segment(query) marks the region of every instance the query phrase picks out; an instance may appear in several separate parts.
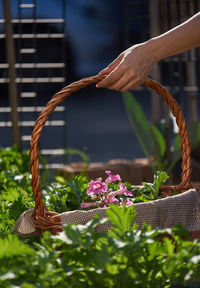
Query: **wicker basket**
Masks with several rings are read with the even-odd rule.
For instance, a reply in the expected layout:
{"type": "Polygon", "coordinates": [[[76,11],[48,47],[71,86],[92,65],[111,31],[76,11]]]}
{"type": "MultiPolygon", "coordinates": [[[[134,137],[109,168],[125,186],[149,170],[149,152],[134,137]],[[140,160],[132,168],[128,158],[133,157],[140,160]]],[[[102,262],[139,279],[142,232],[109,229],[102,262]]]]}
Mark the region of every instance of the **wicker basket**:
{"type": "MultiPolygon", "coordinates": [[[[135,204],[137,215],[134,221],[140,226],[145,222],[153,227],[165,228],[174,226],[178,223],[185,225],[189,231],[196,235],[200,229],[200,199],[198,190],[192,188],[190,184],[191,166],[190,152],[191,152],[186,123],[181,110],[177,103],[172,97],[167,90],[157,82],[147,78],[143,84],[147,86],[162,96],[165,102],[169,105],[178,125],[181,139],[182,161],[182,166],[181,183],[176,186],[161,186],[160,193],[164,198],[149,202],[135,204]],[[174,196],[169,196],[174,190],[175,187],[181,193],[174,196]]],[[[49,231],[53,234],[61,232],[64,224],[69,223],[86,224],[98,212],[101,218],[106,217],[105,208],[98,208],[87,211],[79,210],[67,212],[60,214],[48,210],[42,200],[42,193],[40,185],[38,150],[38,142],[44,126],[49,116],[54,110],[63,100],[74,92],[91,84],[99,82],[105,77],[97,75],[92,77],[82,79],[67,86],[53,96],[39,116],[35,124],[30,145],[30,170],[32,177],[32,186],[35,203],[35,207],[24,212],[17,221],[13,230],[21,235],[28,235],[38,233],[41,235],[43,231],[49,231]]],[[[96,231],[106,231],[111,226],[108,222],[98,226],[96,231]]]]}

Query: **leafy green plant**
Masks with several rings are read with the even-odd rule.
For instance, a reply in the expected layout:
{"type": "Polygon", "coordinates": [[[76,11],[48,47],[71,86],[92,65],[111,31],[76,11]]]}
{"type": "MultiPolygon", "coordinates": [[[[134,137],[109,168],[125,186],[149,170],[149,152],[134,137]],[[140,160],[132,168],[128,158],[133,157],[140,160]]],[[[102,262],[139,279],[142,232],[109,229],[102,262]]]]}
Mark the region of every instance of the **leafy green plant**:
{"type": "MultiPolygon", "coordinates": [[[[123,92],[123,98],[124,102],[131,125],[136,136],[142,148],[146,158],[147,158],[154,172],[158,170],[166,171],[168,173],[172,170],[175,165],[181,158],[180,136],[174,133],[173,134],[173,129],[171,129],[172,139],[173,142],[170,151],[170,155],[166,156],[166,145],[164,136],[164,132],[163,123],[160,123],[159,128],[149,122],[142,109],[142,108],[135,98],[132,93],[128,92],[123,92]]],[[[200,121],[188,123],[188,132],[192,148],[193,149],[197,147],[200,143],[200,121]]]]}
{"type": "MultiPolygon", "coordinates": [[[[108,287],[123,288],[121,287],[151,288],[200,287],[200,277],[200,241],[188,242],[188,232],[181,226],[163,230],[152,230],[150,226],[144,225],[140,231],[134,221],[136,213],[133,205],[128,207],[111,204],[106,211],[108,219],[99,219],[98,215],[85,225],[68,224],[64,227],[64,231],[54,237],[47,232],[40,238],[20,238],[11,232],[15,221],[22,212],[33,206],[32,189],[30,185],[30,176],[24,165],[25,158],[15,164],[13,159],[9,159],[4,153],[4,159],[1,163],[6,169],[0,171],[0,185],[1,189],[0,204],[0,287],[5,288],[13,287],[28,288],[44,288],[61,287],[78,288],[93,287],[97,288],[108,287]],[[108,221],[113,224],[107,233],[95,233],[96,227],[108,221]],[[9,160],[10,166],[3,162],[9,160]]],[[[86,192],[89,187],[87,178],[82,175],[67,181],[61,177],[57,177],[55,183],[43,186],[45,202],[50,209],[61,212],[79,208],[82,201],[88,201],[86,192]]],[[[155,174],[153,183],[142,183],[142,194],[137,194],[136,201],[137,197],[144,196],[140,201],[147,201],[157,198],[160,185],[168,178],[167,173],[159,172],[155,174]]],[[[125,187],[120,188],[121,182],[120,175],[114,175],[107,170],[109,176],[106,182],[109,190],[122,190],[126,188],[134,194],[132,187],[129,183],[125,183],[125,187]]],[[[18,156],[23,158],[23,153],[18,156]]]]}
{"type": "Polygon", "coordinates": [[[86,192],[88,184],[88,180],[85,176],[82,175],[78,176],[74,176],[74,178],[66,182],[67,181],[62,178],[56,178],[60,183],[62,179],[62,184],[58,183],[51,183],[53,184],[47,186],[45,190],[43,190],[44,199],[46,204],[49,209],[57,212],[60,213],[67,211],[73,210],[80,209],[81,202],[86,201],[87,197],[86,192]]]}
{"type": "Polygon", "coordinates": [[[96,233],[95,228],[106,221],[105,219],[100,220],[97,216],[85,225],[70,224],[65,226],[64,231],[55,236],[51,236],[47,231],[44,235],[40,243],[34,243],[32,247],[24,243],[14,235],[10,235],[7,239],[0,239],[0,243],[2,248],[0,254],[0,287],[69,287],[102,287],[135,287],[141,288],[145,287],[149,288],[156,287],[170,288],[175,287],[199,287],[200,275],[199,277],[200,259],[200,241],[190,242],[181,238],[183,234],[185,238],[187,234],[183,227],[179,226],[172,229],[162,230],[152,230],[150,226],[144,225],[141,230],[137,230],[137,226],[132,224],[134,220],[135,214],[134,206],[121,208],[112,204],[107,211],[108,219],[114,226],[106,233],[96,233]]]}
{"type": "Polygon", "coordinates": [[[8,149],[0,149],[0,236],[4,237],[8,235],[11,231],[15,222],[21,214],[26,210],[33,206],[32,189],[30,184],[29,163],[29,155],[28,151],[21,151],[15,146],[8,149]]]}
{"type": "Polygon", "coordinates": [[[154,200],[159,198],[159,195],[158,195],[161,184],[165,183],[165,182],[169,177],[166,172],[161,171],[157,171],[155,175],[154,174],[154,179],[153,183],[149,183],[143,182],[139,192],[139,195],[136,197],[134,203],[143,202],[154,200]]]}
{"type": "Polygon", "coordinates": [[[29,169],[29,162],[30,160],[28,151],[20,151],[20,150],[17,146],[13,146],[13,147],[5,149],[0,149],[0,171],[5,171],[3,170],[10,171],[15,171],[19,173],[20,174],[27,172],[29,169]]]}

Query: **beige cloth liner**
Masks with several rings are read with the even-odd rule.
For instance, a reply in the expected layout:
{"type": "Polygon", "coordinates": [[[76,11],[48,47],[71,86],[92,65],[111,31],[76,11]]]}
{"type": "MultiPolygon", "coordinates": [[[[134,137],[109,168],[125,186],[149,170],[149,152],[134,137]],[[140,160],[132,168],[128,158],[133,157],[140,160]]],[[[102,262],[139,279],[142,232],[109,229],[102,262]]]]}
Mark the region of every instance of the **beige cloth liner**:
{"type": "MultiPolygon", "coordinates": [[[[158,228],[162,229],[172,227],[179,223],[183,224],[190,232],[196,231],[200,230],[200,197],[198,191],[194,189],[191,189],[183,193],[177,195],[164,198],[148,202],[138,203],[134,205],[136,209],[137,214],[133,222],[138,224],[140,229],[144,222],[151,225],[153,229],[158,228]]],[[[110,208],[98,208],[86,211],[82,210],[78,210],[66,212],[60,214],[62,226],[68,223],[75,223],[84,225],[94,217],[94,215],[99,214],[101,219],[103,218],[107,218],[105,210],[110,208]]],[[[31,216],[33,208],[23,213],[19,218],[16,223],[12,231],[22,236],[32,235],[36,232],[32,221],[31,216]]],[[[105,232],[111,227],[111,223],[108,222],[103,224],[98,225],[95,230],[97,232],[105,232]]]]}

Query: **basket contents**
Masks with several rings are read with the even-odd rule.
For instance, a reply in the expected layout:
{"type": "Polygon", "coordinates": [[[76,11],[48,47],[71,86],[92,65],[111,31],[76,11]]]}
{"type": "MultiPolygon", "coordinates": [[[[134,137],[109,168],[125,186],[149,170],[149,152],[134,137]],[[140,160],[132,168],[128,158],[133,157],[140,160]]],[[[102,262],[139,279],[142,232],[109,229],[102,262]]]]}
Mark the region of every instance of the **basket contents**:
{"type": "Polygon", "coordinates": [[[158,171],[154,177],[154,183],[144,183],[140,186],[134,186],[127,183],[118,182],[122,180],[119,174],[113,175],[111,171],[104,171],[108,174],[108,178],[103,182],[101,177],[95,180],[91,180],[87,188],[86,194],[90,196],[92,201],[86,203],[84,202],[80,204],[82,208],[96,207],[100,207],[107,208],[111,203],[117,204],[120,206],[124,205],[127,207],[139,202],[144,202],[154,200],[158,198],[159,189],[161,184],[169,177],[165,172],[158,171]]]}

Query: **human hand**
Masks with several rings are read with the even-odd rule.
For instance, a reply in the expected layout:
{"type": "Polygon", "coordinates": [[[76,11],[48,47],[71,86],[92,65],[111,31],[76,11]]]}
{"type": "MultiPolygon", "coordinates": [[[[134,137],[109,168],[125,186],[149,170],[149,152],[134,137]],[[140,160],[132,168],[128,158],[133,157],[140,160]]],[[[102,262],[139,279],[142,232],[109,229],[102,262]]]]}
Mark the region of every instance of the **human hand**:
{"type": "Polygon", "coordinates": [[[156,61],[153,51],[151,50],[148,42],[144,42],[144,43],[132,46],[123,52],[106,68],[99,73],[99,75],[107,75],[107,77],[98,83],[95,87],[102,88],[106,88],[123,92],[129,90],[133,89],[140,85],[150,73],[154,64],[156,61]]]}

